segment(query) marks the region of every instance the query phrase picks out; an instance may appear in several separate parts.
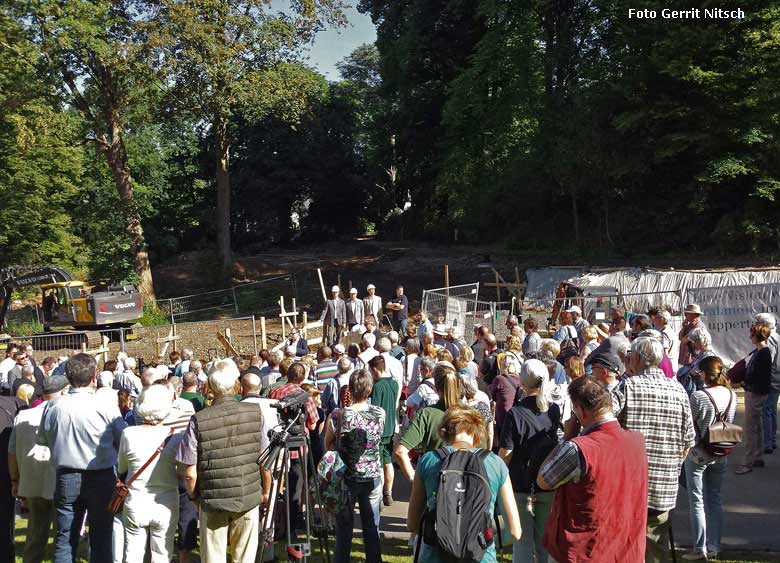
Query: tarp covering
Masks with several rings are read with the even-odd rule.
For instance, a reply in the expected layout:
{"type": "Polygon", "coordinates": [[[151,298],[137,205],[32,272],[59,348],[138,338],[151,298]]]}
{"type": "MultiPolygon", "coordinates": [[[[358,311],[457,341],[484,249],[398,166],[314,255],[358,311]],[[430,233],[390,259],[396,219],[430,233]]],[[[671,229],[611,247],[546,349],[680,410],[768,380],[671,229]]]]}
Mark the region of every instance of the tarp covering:
{"type": "Polygon", "coordinates": [[[556,289],[560,282],[583,274],[584,269],[580,268],[544,267],[540,268],[527,269],[525,273],[527,282],[527,286],[525,292],[525,299],[549,299],[554,297],[556,289]]]}

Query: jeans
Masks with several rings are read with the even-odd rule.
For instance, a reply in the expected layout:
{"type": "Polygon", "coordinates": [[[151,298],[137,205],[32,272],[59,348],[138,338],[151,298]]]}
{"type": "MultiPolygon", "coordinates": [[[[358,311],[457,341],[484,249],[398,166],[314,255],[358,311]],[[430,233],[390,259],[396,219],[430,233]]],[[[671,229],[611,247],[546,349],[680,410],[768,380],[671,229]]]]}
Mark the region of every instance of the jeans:
{"type": "Polygon", "coordinates": [[[334,551],[334,563],[349,563],[354,525],[354,502],[358,503],[362,526],[362,530],[365,548],[366,563],[382,563],[379,533],[380,501],[382,490],[382,481],[379,477],[371,481],[346,481],[350,496],[350,506],[336,515],[336,539],[334,551]]]}
{"type": "Polygon", "coordinates": [[[744,466],[751,466],[753,463],[762,459],[764,434],[763,423],[763,414],[768,395],[759,395],[747,390],[744,395],[745,407],[745,426],[743,430],[745,449],[744,466]]]}
{"type": "Polygon", "coordinates": [[[23,559],[23,563],[40,563],[44,560],[46,547],[54,519],[54,505],[52,500],[38,497],[28,497],[27,504],[29,510],[27,536],[24,548],[23,559]]]}
{"type": "Polygon", "coordinates": [[[519,512],[521,525],[521,538],[512,544],[512,563],[533,563],[535,558],[536,563],[546,563],[549,557],[542,544],[542,540],[546,523],[549,518],[555,493],[551,492],[540,492],[535,494],[535,500],[533,504],[533,510],[529,510],[529,500],[530,494],[517,492],[515,495],[519,512]]]}
{"type": "Polygon", "coordinates": [[[73,563],[76,559],[81,523],[81,518],[86,510],[89,529],[90,563],[105,563],[113,560],[113,515],[106,510],[113,492],[116,477],[113,468],[101,470],[78,470],[61,468],[57,470],[54,498],[56,513],[56,527],[54,563],[73,563]]]}
{"type": "Polygon", "coordinates": [[[688,488],[690,525],[694,549],[712,554],[720,551],[720,545],[722,522],[721,484],[726,470],[726,460],[714,462],[708,465],[700,465],[687,458],[684,465],[688,488]]]}
{"type": "Polygon", "coordinates": [[[775,449],[777,445],[776,437],[777,427],[777,416],[778,398],[780,398],[780,392],[771,390],[763,409],[764,449],[775,449]]]}
{"type": "Polygon", "coordinates": [[[178,536],[176,545],[179,550],[188,551],[194,550],[198,544],[198,512],[193,503],[189,498],[186,488],[181,487],[179,490],[179,515],[177,529],[178,536]]]}

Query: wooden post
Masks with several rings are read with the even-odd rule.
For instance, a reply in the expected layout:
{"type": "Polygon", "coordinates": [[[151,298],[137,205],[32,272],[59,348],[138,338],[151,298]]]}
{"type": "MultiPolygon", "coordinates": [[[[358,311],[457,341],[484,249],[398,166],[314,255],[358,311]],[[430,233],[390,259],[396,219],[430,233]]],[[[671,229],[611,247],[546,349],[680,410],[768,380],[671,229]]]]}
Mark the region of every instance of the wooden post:
{"type": "Polygon", "coordinates": [[[297,328],[298,322],[298,315],[296,303],[296,298],[292,297],[292,313],[294,314],[293,319],[293,323],[295,328],[297,328]]]}
{"type": "Polygon", "coordinates": [[[317,268],[317,271],[323,299],[324,302],[327,301],[327,296],[323,280],[322,273],[320,268],[317,268]]]}
{"type": "Polygon", "coordinates": [[[303,324],[301,336],[302,338],[306,339],[307,335],[307,328],[308,320],[307,313],[305,310],[303,313],[303,324]]]}
{"type": "Polygon", "coordinates": [[[280,296],[279,301],[281,313],[280,316],[281,320],[282,340],[286,340],[286,336],[285,317],[283,316],[285,312],[284,305],[284,300],[283,296],[280,296]]]}
{"type": "Polygon", "coordinates": [[[261,333],[261,344],[263,349],[267,349],[267,343],[266,322],[266,318],[263,316],[260,317],[261,333]]]}
{"type": "MultiPolygon", "coordinates": [[[[337,274],[337,284],[336,284],[341,290],[341,278],[340,274],[337,274]]],[[[343,291],[342,293],[342,299],[343,297],[343,291]]]]}
{"type": "Polygon", "coordinates": [[[444,267],[445,291],[446,299],[449,299],[449,271],[448,266],[446,263],[444,267]]]}
{"type": "Polygon", "coordinates": [[[500,294],[499,277],[499,273],[494,268],[497,297],[497,302],[501,302],[500,294]]]}

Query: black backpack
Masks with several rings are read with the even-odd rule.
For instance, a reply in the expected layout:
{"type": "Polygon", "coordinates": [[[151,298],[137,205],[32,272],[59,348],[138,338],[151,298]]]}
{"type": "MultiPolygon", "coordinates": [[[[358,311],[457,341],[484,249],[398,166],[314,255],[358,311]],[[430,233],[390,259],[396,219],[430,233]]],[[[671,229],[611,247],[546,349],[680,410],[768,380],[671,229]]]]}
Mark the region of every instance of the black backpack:
{"type": "MultiPolygon", "coordinates": [[[[436,509],[426,509],[421,522],[420,538],[436,549],[448,562],[459,563],[473,563],[481,561],[496,534],[492,526],[492,515],[491,492],[484,463],[490,452],[483,449],[472,452],[468,450],[458,450],[451,452],[446,448],[439,448],[434,452],[442,461],[439,472],[439,487],[436,493],[436,509]]],[[[418,539],[417,559],[420,555],[421,547],[418,539]]]]}

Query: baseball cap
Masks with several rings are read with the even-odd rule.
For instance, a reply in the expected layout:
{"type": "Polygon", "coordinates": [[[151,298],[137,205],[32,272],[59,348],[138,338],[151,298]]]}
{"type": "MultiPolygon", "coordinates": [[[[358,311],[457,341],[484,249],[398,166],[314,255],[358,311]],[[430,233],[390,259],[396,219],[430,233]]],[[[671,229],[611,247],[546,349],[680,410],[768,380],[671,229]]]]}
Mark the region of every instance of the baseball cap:
{"type": "Polygon", "coordinates": [[[349,291],[350,294],[357,294],[358,291],[357,290],[355,287],[352,287],[349,291]]]}
{"type": "Polygon", "coordinates": [[[332,293],[333,292],[339,292],[340,290],[339,286],[335,285],[331,288],[332,293]]]}
{"type": "Polygon", "coordinates": [[[591,366],[601,366],[614,373],[620,373],[621,367],[621,363],[618,356],[609,352],[597,352],[588,357],[591,366]]]}
{"type": "Polygon", "coordinates": [[[339,354],[344,354],[345,352],[345,348],[343,344],[339,343],[333,347],[333,352],[339,354]]]}
{"type": "Polygon", "coordinates": [[[56,393],[63,390],[69,383],[66,377],[62,375],[53,375],[46,378],[43,383],[43,394],[51,394],[56,393]]]}
{"type": "Polygon", "coordinates": [[[576,305],[574,305],[567,309],[566,308],[566,312],[572,313],[576,313],[582,315],[582,311],[580,307],[576,305]]]}

